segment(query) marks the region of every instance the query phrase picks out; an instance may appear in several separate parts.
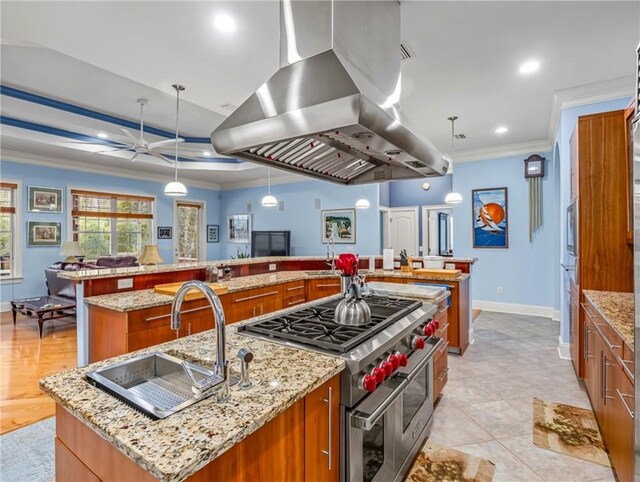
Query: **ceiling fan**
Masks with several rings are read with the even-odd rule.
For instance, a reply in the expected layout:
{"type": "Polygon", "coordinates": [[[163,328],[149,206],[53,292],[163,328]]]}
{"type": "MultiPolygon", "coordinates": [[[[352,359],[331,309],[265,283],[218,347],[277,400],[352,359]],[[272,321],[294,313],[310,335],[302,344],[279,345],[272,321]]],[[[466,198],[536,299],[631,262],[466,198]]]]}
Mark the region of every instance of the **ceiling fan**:
{"type": "Polygon", "coordinates": [[[119,128],[128,138],[128,142],[124,142],[118,141],[119,146],[112,146],[109,150],[99,151],[95,153],[102,153],[122,151],[134,151],[133,156],[128,160],[133,161],[141,154],[148,154],[170,164],[174,163],[157,151],[157,149],[170,146],[174,144],[184,142],[183,138],[170,139],[154,142],[148,142],[144,137],[144,107],[148,100],[144,98],[140,98],[136,100],[140,107],[140,126],[139,137],[137,137],[127,128],[119,128]]]}

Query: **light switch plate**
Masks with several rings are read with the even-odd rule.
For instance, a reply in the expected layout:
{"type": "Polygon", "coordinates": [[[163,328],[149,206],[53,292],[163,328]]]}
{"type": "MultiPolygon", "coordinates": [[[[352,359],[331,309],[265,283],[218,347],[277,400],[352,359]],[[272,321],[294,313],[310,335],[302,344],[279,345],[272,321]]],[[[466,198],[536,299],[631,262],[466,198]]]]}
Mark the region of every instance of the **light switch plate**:
{"type": "Polygon", "coordinates": [[[117,284],[117,288],[120,289],[126,289],[133,288],[133,278],[126,278],[122,279],[118,279],[117,284]]]}
{"type": "Polygon", "coordinates": [[[276,271],[276,265],[275,263],[271,263],[270,265],[269,263],[269,271],[276,271]]]}
{"type": "Polygon", "coordinates": [[[445,265],[445,269],[452,270],[454,270],[456,265],[454,264],[456,263],[446,263],[445,265]]]}
{"type": "Polygon", "coordinates": [[[394,260],[394,268],[400,268],[401,264],[400,266],[400,262],[395,262],[394,260]]]}

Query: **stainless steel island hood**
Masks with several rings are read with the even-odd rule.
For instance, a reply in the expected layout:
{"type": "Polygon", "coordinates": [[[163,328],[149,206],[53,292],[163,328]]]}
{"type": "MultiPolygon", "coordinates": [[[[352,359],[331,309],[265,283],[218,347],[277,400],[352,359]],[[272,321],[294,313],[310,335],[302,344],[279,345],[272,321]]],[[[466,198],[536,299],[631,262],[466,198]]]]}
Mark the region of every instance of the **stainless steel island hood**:
{"type": "Polygon", "coordinates": [[[450,170],[450,162],[427,139],[417,136],[398,110],[401,83],[400,26],[400,4],[396,1],[314,1],[282,0],[280,4],[280,69],[222,123],[211,135],[212,143],[218,153],[239,158],[317,178],[344,184],[357,184],[444,175],[450,170]]]}

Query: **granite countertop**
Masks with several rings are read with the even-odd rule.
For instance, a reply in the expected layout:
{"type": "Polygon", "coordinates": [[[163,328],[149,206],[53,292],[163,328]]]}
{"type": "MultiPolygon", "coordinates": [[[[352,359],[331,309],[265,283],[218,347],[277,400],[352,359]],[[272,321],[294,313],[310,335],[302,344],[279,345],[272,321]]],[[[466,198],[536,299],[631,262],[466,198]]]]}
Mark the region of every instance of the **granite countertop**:
{"type": "MultiPolygon", "coordinates": [[[[172,304],[173,296],[155,293],[153,289],[145,289],[134,291],[101,295],[86,298],[84,303],[120,312],[124,312],[172,304]]],[[[305,271],[284,271],[264,274],[245,276],[232,279],[228,281],[217,282],[228,287],[229,293],[295,281],[313,279],[339,278],[339,275],[333,275],[329,272],[309,274],[305,271]]],[[[360,271],[370,276],[378,276],[398,278],[409,278],[427,281],[461,281],[467,279],[470,275],[465,273],[456,278],[431,277],[422,275],[415,275],[398,271],[391,272],[380,270],[374,272],[360,271]]]]}
{"type": "MultiPolygon", "coordinates": [[[[214,260],[199,262],[172,264],[165,264],[119,268],[112,268],[72,271],[60,271],[57,277],[78,282],[86,280],[97,279],[103,279],[115,277],[142,275],[153,273],[191,270],[217,266],[222,263],[231,266],[264,263],[275,263],[289,261],[321,261],[326,259],[325,256],[289,256],[285,257],[263,257],[236,259],[218,260],[214,260]]],[[[445,258],[445,262],[460,262],[474,264],[478,258],[454,258],[445,258]]],[[[360,259],[367,259],[373,256],[361,255],[360,259]]],[[[382,259],[381,255],[374,255],[375,259],[382,259]]]]}
{"type": "Polygon", "coordinates": [[[118,357],[44,378],[40,382],[41,389],[90,428],[161,481],[182,481],[228,450],[344,369],[344,361],[338,358],[300,349],[296,349],[254,338],[239,335],[234,326],[227,329],[227,355],[233,375],[238,376],[239,362],[235,356],[241,346],[250,349],[255,355],[251,368],[252,389],[240,390],[237,386],[231,387],[231,401],[218,405],[213,398],[208,398],[162,420],[154,421],[124,403],[86,382],[85,375],[89,371],[146,353],[161,351],[210,367],[215,356],[215,332],[212,330],[118,357]]]}
{"type": "Polygon", "coordinates": [[[612,327],[630,348],[634,349],[634,293],[588,290],[583,291],[586,297],[600,314],[612,327]]]}

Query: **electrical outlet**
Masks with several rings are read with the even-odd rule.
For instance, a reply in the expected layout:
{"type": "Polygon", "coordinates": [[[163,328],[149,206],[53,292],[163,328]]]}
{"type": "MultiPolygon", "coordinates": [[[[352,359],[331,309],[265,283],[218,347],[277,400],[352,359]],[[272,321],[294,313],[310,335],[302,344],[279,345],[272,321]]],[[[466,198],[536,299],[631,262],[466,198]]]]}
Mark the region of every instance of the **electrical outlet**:
{"type": "Polygon", "coordinates": [[[497,293],[498,295],[502,295],[503,293],[503,289],[500,285],[498,288],[497,286],[497,293]]]}
{"type": "Polygon", "coordinates": [[[269,263],[269,271],[276,271],[276,265],[275,263],[271,263],[270,265],[269,263]]]}
{"type": "Polygon", "coordinates": [[[133,288],[133,278],[126,278],[124,279],[118,279],[117,284],[117,289],[126,289],[133,288]]]}

